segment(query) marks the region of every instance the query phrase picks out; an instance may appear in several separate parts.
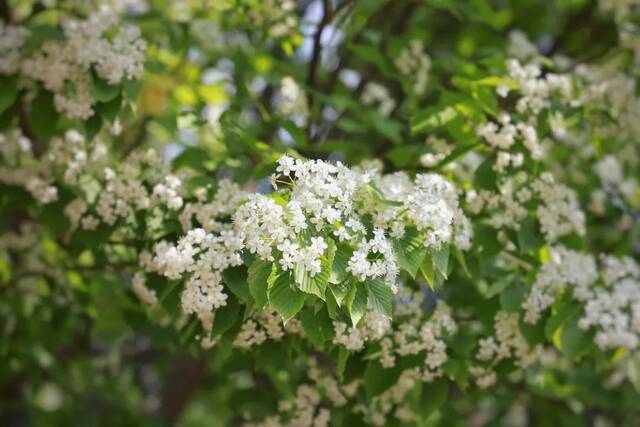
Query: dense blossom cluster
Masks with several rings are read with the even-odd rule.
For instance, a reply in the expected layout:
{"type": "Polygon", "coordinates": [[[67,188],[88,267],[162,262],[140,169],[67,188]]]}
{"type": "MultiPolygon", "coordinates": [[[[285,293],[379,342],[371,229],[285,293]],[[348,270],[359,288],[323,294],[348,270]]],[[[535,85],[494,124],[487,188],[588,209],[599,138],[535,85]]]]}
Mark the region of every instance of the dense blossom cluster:
{"type": "Polygon", "coordinates": [[[26,38],[27,30],[20,27],[0,26],[0,74],[17,74],[27,82],[41,82],[45,89],[53,93],[56,110],[73,118],[85,119],[94,114],[91,77],[88,71],[93,68],[97,75],[111,85],[116,85],[128,79],[136,79],[142,76],[146,46],[139,29],[132,25],[121,25],[111,38],[106,34],[119,24],[118,16],[107,6],[83,20],[71,17],[62,17],[61,22],[63,37],[45,41],[41,46],[28,56],[21,56],[19,50],[26,38]]]}
{"type": "Polygon", "coordinates": [[[542,312],[554,303],[560,295],[567,294],[584,305],[584,313],[578,322],[579,328],[588,329],[593,327],[596,331],[595,342],[602,349],[624,347],[635,349],[640,343],[640,296],[639,291],[640,267],[636,261],[629,257],[621,258],[606,255],[602,260],[602,269],[599,274],[598,264],[592,255],[579,253],[562,247],[553,247],[550,262],[544,264],[538,273],[528,296],[523,305],[525,312],[524,320],[530,323],[537,322],[542,312]]]}
{"type": "Polygon", "coordinates": [[[287,334],[300,334],[302,330],[300,322],[296,319],[292,319],[284,325],[280,316],[275,310],[267,309],[244,321],[241,328],[233,343],[234,347],[248,349],[254,346],[259,346],[268,340],[279,341],[287,334]]]}
{"type": "MultiPolygon", "coordinates": [[[[458,206],[456,191],[447,181],[436,175],[420,175],[413,184],[406,175],[386,177],[320,161],[301,161],[285,156],[278,161],[277,174],[271,178],[275,186],[286,187],[274,196],[243,193],[229,184],[221,183],[222,195],[213,200],[214,208],[205,203],[187,204],[185,210],[190,218],[197,204],[198,222],[209,226],[205,229],[191,229],[190,221],[181,214],[183,225],[190,231],[175,245],[160,241],[155,247],[153,258],[142,261],[144,267],[173,279],[179,279],[185,274],[189,275],[182,298],[183,311],[207,318],[212,310],[225,304],[226,294],[221,283],[221,273],[227,268],[241,264],[240,252],[245,249],[262,260],[274,263],[280,271],[296,270],[296,274],[307,274],[312,278],[320,274],[324,263],[338,245],[349,245],[354,249],[345,269],[359,280],[380,278],[396,293],[399,268],[391,239],[404,237],[404,224],[415,225],[423,234],[424,247],[438,247],[444,243],[453,243],[464,249],[469,247],[471,235],[468,221],[458,206]],[[364,225],[363,214],[373,214],[373,227],[364,225]],[[389,197],[391,205],[372,196],[371,191],[379,192],[378,197],[389,197]],[[227,223],[218,222],[224,215],[231,218],[227,223]],[[368,184],[380,184],[380,190],[368,184]]],[[[153,190],[156,196],[160,185],[164,192],[171,190],[170,197],[176,197],[171,185],[157,183],[153,190]]],[[[163,200],[171,210],[171,200],[163,200]]],[[[176,177],[168,176],[165,180],[176,181],[176,177]]],[[[179,208],[183,205],[176,202],[174,207],[179,208]]]]}

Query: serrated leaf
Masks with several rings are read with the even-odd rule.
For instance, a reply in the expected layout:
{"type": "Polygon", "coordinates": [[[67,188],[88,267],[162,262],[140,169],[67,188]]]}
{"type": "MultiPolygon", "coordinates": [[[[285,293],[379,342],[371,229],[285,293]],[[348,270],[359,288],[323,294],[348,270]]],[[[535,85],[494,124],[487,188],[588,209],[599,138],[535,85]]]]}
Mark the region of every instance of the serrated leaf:
{"type": "Polygon", "coordinates": [[[332,319],[336,320],[338,317],[338,305],[334,297],[332,292],[330,292],[325,295],[326,297],[325,303],[329,317],[332,319]]]}
{"type": "Polygon", "coordinates": [[[273,274],[269,277],[268,296],[269,303],[281,316],[286,323],[300,311],[304,304],[306,295],[293,287],[293,280],[289,272],[284,271],[277,274],[273,274]]]}
{"type": "Polygon", "coordinates": [[[366,312],[367,304],[367,288],[364,283],[356,282],[352,282],[350,290],[345,300],[350,317],[353,325],[357,325],[366,312]]]}
{"type": "Polygon", "coordinates": [[[348,262],[352,255],[354,251],[348,245],[342,244],[338,244],[335,251],[332,268],[331,274],[329,280],[330,283],[337,284],[344,282],[347,278],[349,274],[347,270],[348,262]]]}
{"type": "Polygon", "coordinates": [[[322,309],[316,313],[314,311],[311,307],[307,307],[300,312],[300,319],[306,336],[316,348],[321,348],[325,342],[329,341],[334,337],[335,333],[332,322],[328,314],[326,309],[322,309]]]}
{"type": "Polygon", "coordinates": [[[232,267],[223,271],[222,275],[224,282],[234,295],[244,302],[249,303],[253,301],[248,284],[248,274],[246,268],[242,266],[237,267],[232,267]]]}
{"type": "Polygon", "coordinates": [[[435,270],[433,264],[433,258],[431,254],[427,253],[424,258],[420,266],[420,269],[427,283],[431,289],[435,289],[435,270]]]}
{"type": "Polygon", "coordinates": [[[374,278],[372,279],[367,279],[365,282],[368,288],[368,303],[373,309],[391,319],[392,312],[393,294],[391,289],[382,278],[374,278]]]}
{"type": "Polygon", "coordinates": [[[299,289],[304,292],[315,295],[324,300],[327,286],[332,271],[335,248],[333,244],[330,244],[325,254],[320,258],[321,264],[321,271],[314,276],[312,276],[299,264],[297,264],[294,271],[295,281],[299,289]]]}
{"type": "Polygon", "coordinates": [[[272,264],[268,262],[257,259],[248,267],[248,272],[247,281],[250,293],[254,300],[258,309],[262,310],[266,306],[268,299],[267,295],[268,287],[268,280],[272,270],[272,264]]]}
{"type": "Polygon", "coordinates": [[[410,227],[405,230],[405,234],[400,240],[396,240],[392,243],[401,268],[409,273],[414,279],[419,269],[427,252],[424,246],[424,237],[419,233],[415,227],[410,227]]]}
{"type": "Polygon", "coordinates": [[[342,306],[342,304],[345,299],[350,291],[352,282],[350,280],[346,280],[342,282],[337,284],[329,284],[328,286],[330,290],[333,295],[338,306],[342,306]]]}
{"type": "Polygon", "coordinates": [[[434,266],[438,272],[440,272],[445,279],[448,277],[447,271],[448,267],[449,260],[450,250],[449,244],[442,244],[441,248],[432,252],[434,266]]]}

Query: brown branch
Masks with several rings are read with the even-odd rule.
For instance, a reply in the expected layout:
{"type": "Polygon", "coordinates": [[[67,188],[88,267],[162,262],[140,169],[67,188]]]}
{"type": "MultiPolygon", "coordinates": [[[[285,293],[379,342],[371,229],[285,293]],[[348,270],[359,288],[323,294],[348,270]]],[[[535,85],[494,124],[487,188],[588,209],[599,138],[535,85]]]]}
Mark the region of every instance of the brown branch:
{"type": "Polygon", "coordinates": [[[6,23],[11,23],[13,20],[11,9],[8,3],[8,0],[0,0],[0,18],[6,23]]]}
{"type": "Polygon", "coordinates": [[[319,23],[313,38],[313,50],[312,57],[309,64],[309,69],[307,79],[307,87],[314,88],[316,83],[318,70],[321,60],[321,52],[322,48],[321,43],[321,37],[325,27],[327,26],[331,19],[332,14],[330,0],[323,0],[323,14],[320,22],[319,23]]]}
{"type": "Polygon", "coordinates": [[[21,131],[23,135],[31,141],[33,150],[33,153],[36,158],[38,158],[44,153],[45,149],[45,143],[36,136],[31,126],[28,113],[26,102],[22,98],[19,102],[19,126],[21,131]]]}
{"type": "Polygon", "coordinates": [[[178,354],[167,380],[163,388],[161,404],[154,415],[163,421],[168,425],[174,425],[179,420],[180,416],[192,397],[198,385],[206,366],[206,359],[202,356],[196,359],[190,354],[186,352],[178,354]]]}
{"type": "MultiPolygon", "coordinates": [[[[323,14],[313,38],[313,47],[312,56],[309,65],[306,84],[309,89],[317,89],[318,75],[321,63],[322,55],[322,35],[324,30],[329,24],[335,16],[352,3],[352,0],[345,0],[341,3],[332,11],[331,0],[323,0],[323,14]]],[[[314,124],[313,118],[315,114],[317,99],[313,92],[309,91],[308,95],[309,99],[309,112],[310,118],[307,130],[310,143],[314,143],[317,138],[311,136],[311,129],[314,124]]]]}

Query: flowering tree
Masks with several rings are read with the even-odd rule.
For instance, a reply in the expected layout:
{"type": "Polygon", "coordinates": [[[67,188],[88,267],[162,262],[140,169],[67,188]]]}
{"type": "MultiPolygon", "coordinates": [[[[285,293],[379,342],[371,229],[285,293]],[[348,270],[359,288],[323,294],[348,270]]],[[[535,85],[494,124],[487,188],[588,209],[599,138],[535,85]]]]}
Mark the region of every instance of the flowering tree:
{"type": "Polygon", "coordinates": [[[360,426],[510,425],[635,426],[640,424],[640,102],[636,77],[640,71],[640,3],[636,0],[489,1],[289,0],[49,0],[0,0],[0,425],[9,425],[360,426]]]}

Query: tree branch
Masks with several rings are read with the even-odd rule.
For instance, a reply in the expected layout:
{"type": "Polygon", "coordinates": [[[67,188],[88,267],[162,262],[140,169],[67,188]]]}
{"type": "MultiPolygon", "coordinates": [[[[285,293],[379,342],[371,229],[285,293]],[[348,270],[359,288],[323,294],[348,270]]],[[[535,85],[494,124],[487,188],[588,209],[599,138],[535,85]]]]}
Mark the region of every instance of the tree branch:
{"type": "Polygon", "coordinates": [[[169,425],[173,425],[178,421],[180,416],[190,400],[198,385],[206,366],[206,359],[202,356],[196,359],[190,354],[186,352],[178,355],[163,389],[162,396],[162,402],[155,415],[169,425]]]}
{"type": "Polygon", "coordinates": [[[6,23],[10,23],[14,20],[13,19],[12,13],[8,3],[8,0],[0,0],[0,18],[6,23]]]}

